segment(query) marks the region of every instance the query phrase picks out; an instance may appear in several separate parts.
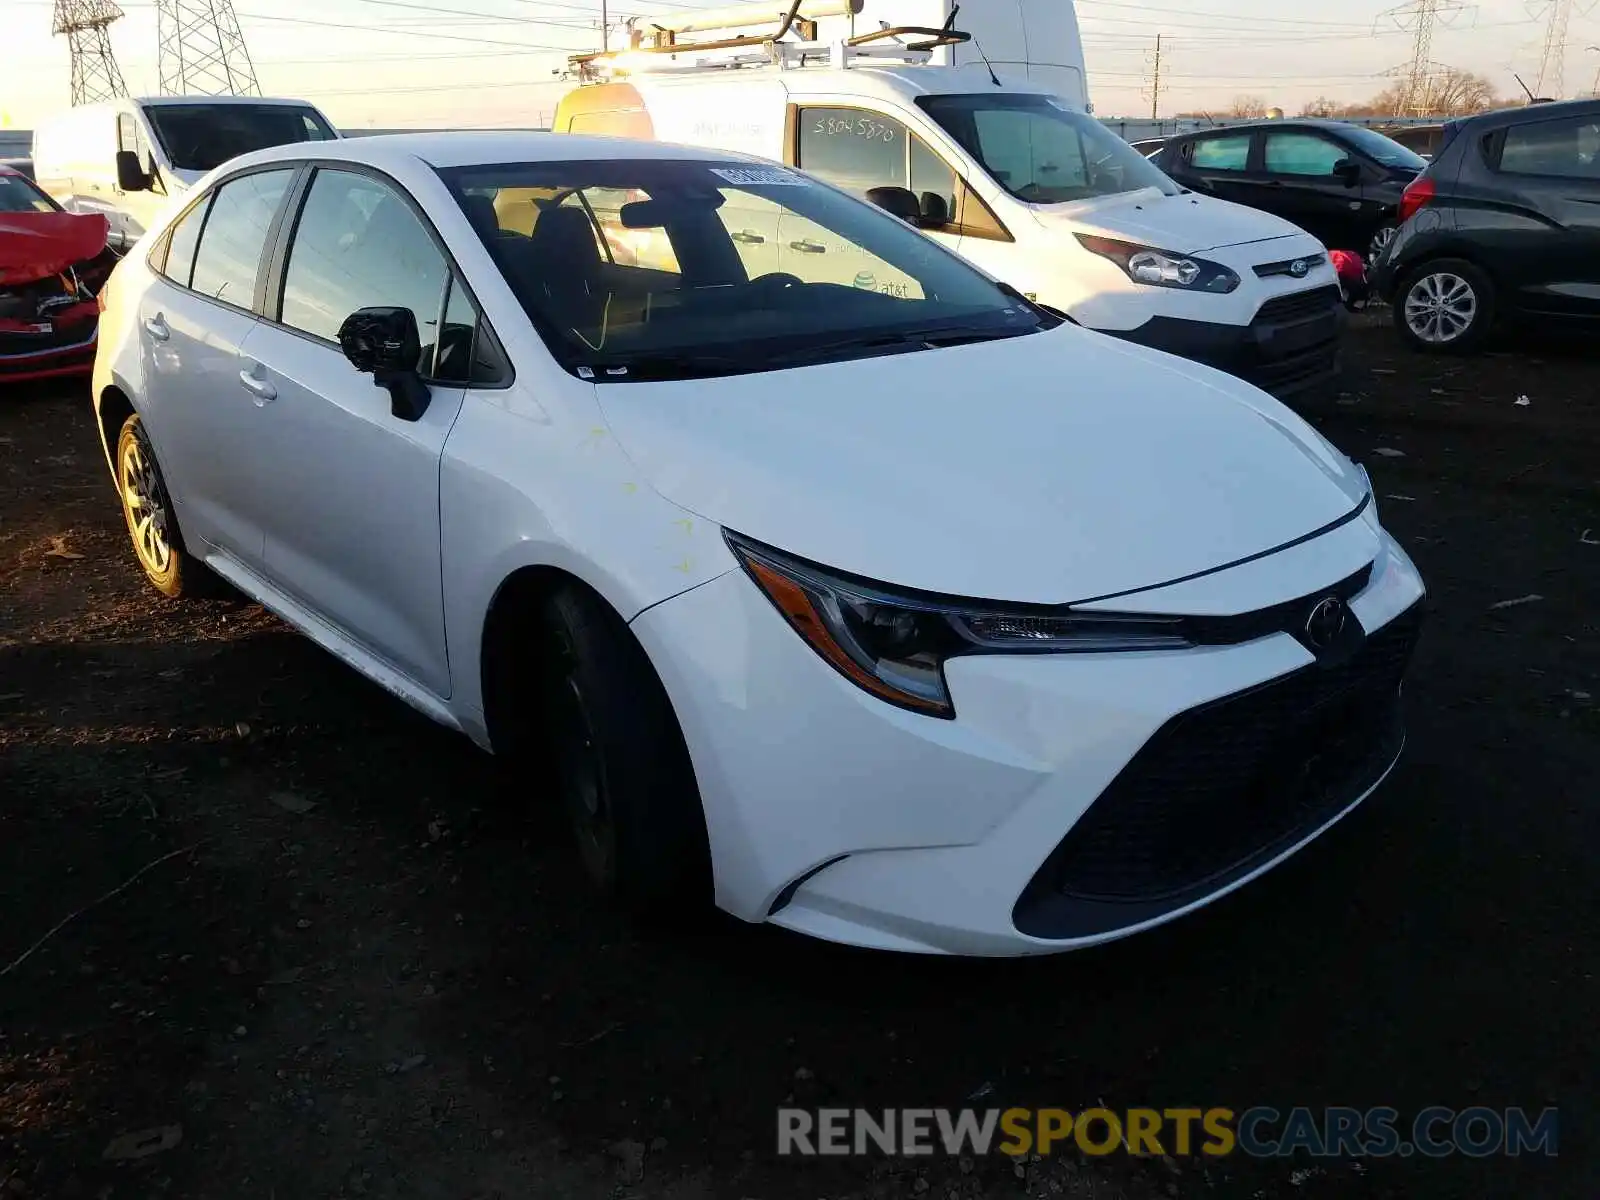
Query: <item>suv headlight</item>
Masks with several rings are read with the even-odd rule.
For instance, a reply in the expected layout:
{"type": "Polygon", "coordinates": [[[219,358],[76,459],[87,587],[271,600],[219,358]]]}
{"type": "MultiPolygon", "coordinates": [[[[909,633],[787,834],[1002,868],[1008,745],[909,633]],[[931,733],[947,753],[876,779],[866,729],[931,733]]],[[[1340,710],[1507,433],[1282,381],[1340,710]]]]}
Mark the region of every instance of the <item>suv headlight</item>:
{"type": "Polygon", "coordinates": [[[1002,605],[888,588],[798,560],[727,530],[726,541],[751,578],[796,631],[831,666],[860,687],[886,701],[917,712],[949,719],[955,714],[942,669],[949,658],[969,654],[1091,653],[1183,649],[1192,645],[1182,618],[1131,614],[1078,613],[1060,606],[1002,605]]]}
{"type": "Polygon", "coordinates": [[[1240,277],[1228,267],[1202,259],[1093,235],[1077,234],[1077,240],[1090,252],[1115,262],[1133,281],[1153,286],[1223,294],[1230,293],[1240,285],[1240,277]]]}

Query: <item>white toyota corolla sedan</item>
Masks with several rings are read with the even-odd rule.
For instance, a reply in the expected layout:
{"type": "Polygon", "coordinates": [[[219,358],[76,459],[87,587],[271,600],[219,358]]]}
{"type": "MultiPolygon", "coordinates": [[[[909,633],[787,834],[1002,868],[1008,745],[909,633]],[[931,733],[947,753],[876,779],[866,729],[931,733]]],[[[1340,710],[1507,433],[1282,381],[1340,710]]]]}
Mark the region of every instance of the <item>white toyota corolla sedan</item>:
{"type": "Polygon", "coordinates": [[[909,951],[1013,955],[1065,950],[1140,931],[1206,904],[1282,861],[1350,811],[1388,775],[1404,742],[1398,695],[1419,625],[1425,587],[1405,553],[1381,527],[1367,476],[1286,408],[1231,376],[1065,324],[876,208],[774,164],[698,150],[569,136],[434,134],[280,147],[237,158],[211,175],[120,264],[105,293],[94,408],[139,563],[157,590],[178,597],[221,577],[416,708],[498,754],[525,760],[531,794],[563,797],[588,871],[605,891],[635,906],[708,896],[732,914],[843,942],[909,951]]]}

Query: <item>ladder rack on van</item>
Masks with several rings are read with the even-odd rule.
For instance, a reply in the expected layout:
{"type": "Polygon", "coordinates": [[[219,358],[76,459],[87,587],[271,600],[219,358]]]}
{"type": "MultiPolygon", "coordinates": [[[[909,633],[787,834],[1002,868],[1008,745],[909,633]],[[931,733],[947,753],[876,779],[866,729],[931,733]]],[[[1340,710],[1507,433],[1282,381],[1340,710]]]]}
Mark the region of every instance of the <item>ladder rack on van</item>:
{"type": "Polygon", "coordinates": [[[751,65],[805,66],[808,62],[823,61],[842,68],[859,59],[925,63],[936,48],[970,42],[971,34],[953,27],[959,6],[954,6],[944,27],[900,26],[880,29],[833,42],[817,41],[818,20],[825,17],[859,15],[864,0],[795,0],[780,18],[767,4],[738,5],[726,9],[630,19],[630,46],[624,50],[575,54],[568,61],[581,77],[590,78],[613,72],[696,69],[707,66],[732,67],[751,65]],[[777,17],[777,27],[766,32],[740,34],[706,41],[679,41],[679,34],[744,28],[756,21],[766,23],[777,17]],[[669,61],[657,66],[650,57],[663,56],[669,60],[680,54],[758,48],[756,53],[682,65],[669,61]],[[793,32],[798,41],[784,41],[793,32]],[[903,38],[922,39],[906,43],[903,38]]]}

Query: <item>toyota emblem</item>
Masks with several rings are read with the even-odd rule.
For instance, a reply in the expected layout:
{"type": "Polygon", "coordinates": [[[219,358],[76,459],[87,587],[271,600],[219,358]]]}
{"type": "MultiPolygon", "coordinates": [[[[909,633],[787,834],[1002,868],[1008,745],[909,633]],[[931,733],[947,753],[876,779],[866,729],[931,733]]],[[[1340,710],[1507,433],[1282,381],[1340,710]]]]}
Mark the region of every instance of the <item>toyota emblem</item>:
{"type": "Polygon", "coordinates": [[[1333,645],[1345,628],[1347,617],[1347,609],[1345,603],[1337,597],[1331,596],[1320,600],[1311,610],[1307,618],[1304,629],[1306,639],[1311,648],[1318,651],[1325,651],[1333,645]]]}
{"type": "Polygon", "coordinates": [[[1303,278],[1309,273],[1310,267],[1308,260],[1301,258],[1291,262],[1288,269],[1292,277],[1299,278],[1303,278]]]}

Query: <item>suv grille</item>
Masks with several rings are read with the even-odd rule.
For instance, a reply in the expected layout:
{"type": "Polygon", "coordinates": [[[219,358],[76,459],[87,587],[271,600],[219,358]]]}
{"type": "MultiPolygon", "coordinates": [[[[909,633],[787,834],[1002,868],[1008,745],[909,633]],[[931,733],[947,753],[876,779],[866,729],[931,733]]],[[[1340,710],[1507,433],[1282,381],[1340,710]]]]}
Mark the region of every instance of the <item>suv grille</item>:
{"type": "MultiPolygon", "coordinates": [[[[1061,899],[1096,902],[1127,913],[1130,907],[1166,911],[1214,890],[1322,825],[1375,783],[1396,757],[1403,741],[1398,692],[1421,626],[1421,603],[1374,633],[1353,657],[1337,665],[1314,664],[1268,683],[1180,714],[1162,727],[1116,777],[1051,854],[1019,899],[1013,916],[1019,929],[1039,937],[1074,936],[1060,929],[1061,899]]],[[[1131,923],[1126,916],[1106,926],[1131,923]]]]}

